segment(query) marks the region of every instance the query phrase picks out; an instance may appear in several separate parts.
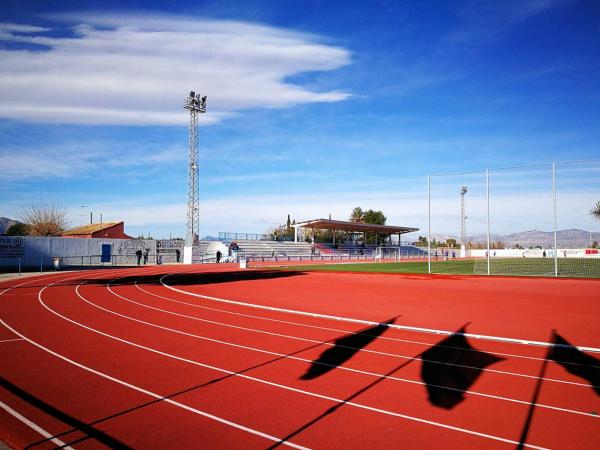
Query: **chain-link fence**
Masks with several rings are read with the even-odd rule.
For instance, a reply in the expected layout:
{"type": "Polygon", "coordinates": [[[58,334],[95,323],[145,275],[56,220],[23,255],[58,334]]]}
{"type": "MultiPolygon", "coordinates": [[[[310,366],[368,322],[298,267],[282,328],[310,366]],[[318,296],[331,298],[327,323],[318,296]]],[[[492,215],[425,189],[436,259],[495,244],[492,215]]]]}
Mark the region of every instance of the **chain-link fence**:
{"type": "Polygon", "coordinates": [[[428,241],[430,273],[583,277],[600,277],[600,219],[594,213],[600,200],[600,161],[576,161],[484,170],[463,173],[432,175],[428,177],[429,214],[428,241]]]}

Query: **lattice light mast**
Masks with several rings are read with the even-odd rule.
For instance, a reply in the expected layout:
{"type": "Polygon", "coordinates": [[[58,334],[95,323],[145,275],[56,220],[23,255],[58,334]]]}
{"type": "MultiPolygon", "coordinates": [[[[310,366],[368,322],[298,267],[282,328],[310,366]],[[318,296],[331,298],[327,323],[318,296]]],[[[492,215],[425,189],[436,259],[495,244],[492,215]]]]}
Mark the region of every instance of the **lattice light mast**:
{"type": "Polygon", "coordinates": [[[186,264],[192,264],[192,252],[193,246],[199,241],[199,179],[198,126],[198,115],[206,112],[206,96],[202,97],[193,91],[191,91],[185,102],[183,108],[190,111],[189,140],[188,184],[187,223],[183,262],[186,264]]]}

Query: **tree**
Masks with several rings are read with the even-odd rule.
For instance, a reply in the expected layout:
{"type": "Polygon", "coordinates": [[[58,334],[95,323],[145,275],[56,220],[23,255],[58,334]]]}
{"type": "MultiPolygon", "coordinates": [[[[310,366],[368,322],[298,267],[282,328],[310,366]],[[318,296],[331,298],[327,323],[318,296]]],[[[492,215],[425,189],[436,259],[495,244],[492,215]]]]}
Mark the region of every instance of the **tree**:
{"type": "Polygon", "coordinates": [[[600,201],[597,201],[595,205],[590,211],[590,214],[597,219],[600,220],[600,201]]]}
{"type": "Polygon", "coordinates": [[[294,239],[294,228],[290,225],[295,224],[295,218],[293,222],[290,220],[290,216],[288,213],[286,224],[278,226],[268,232],[273,240],[280,241],[290,241],[294,239]]]}
{"type": "Polygon", "coordinates": [[[458,247],[456,239],[448,238],[446,241],[446,246],[450,248],[458,248],[458,247]]]}
{"type": "Polygon", "coordinates": [[[13,236],[25,236],[30,234],[29,232],[29,228],[26,224],[19,222],[10,226],[6,231],[6,235],[13,236]]]}
{"type": "Polygon", "coordinates": [[[69,223],[66,218],[66,212],[63,206],[53,203],[49,203],[41,201],[37,201],[28,206],[26,205],[21,205],[19,215],[19,220],[29,227],[29,235],[36,236],[57,236],[68,227],[69,223]]]}
{"type": "Polygon", "coordinates": [[[385,225],[387,219],[385,215],[384,215],[382,211],[374,211],[371,209],[367,210],[369,211],[364,212],[363,219],[364,223],[372,224],[385,225]]]}
{"type": "Polygon", "coordinates": [[[354,222],[363,223],[364,221],[364,213],[361,207],[355,207],[352,211],[350,216],[349,221],[354,222]]]}

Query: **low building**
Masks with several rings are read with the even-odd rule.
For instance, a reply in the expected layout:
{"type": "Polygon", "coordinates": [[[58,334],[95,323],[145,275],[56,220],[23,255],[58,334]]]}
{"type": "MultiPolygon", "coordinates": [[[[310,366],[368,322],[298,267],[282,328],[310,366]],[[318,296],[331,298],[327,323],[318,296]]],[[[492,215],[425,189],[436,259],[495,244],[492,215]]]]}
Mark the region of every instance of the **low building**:
{"type": "Polygon", "coordinates": [[[134,238],[124,233],[124,223],[123,221],[117,222],[97,224],[90,224],[74,228],[61,233],[61,236],[67,238],[100,238],[123,239],[132,239],[134,238]]]}

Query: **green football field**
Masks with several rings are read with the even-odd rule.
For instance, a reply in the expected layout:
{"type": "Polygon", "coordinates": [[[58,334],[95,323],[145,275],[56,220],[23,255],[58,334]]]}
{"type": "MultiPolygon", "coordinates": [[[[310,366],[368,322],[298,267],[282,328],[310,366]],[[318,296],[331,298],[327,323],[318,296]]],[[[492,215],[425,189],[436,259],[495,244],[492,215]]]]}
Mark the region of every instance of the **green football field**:
{"type": "MultiPolygon", "coordinates": [[[[428,264],[426,260],[390,262],[356,263],[346,263],[295,265],[285,266],[286,270],[320,271],[399,273],[406,273],[421,274],[428,273],[428,264]]],[[[495,258],[490,260],[490,275],[525,276],[555,276],[554,258],[495,258]]],[[[565,277],[600,278],[600,258],[563,258],[558,260],[558,276],[565,277]]],[[[457,260],[444,261],[431,261],[431,272],[436,274],[473,275],[487,275],[487,263],[486,259],[474,260],[457,260]]]]}

